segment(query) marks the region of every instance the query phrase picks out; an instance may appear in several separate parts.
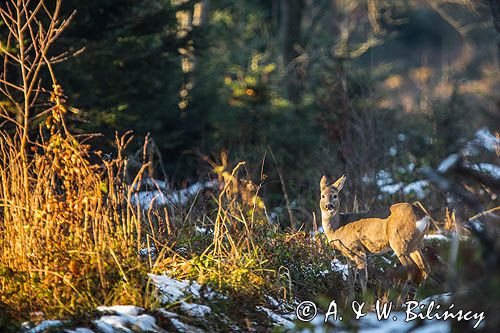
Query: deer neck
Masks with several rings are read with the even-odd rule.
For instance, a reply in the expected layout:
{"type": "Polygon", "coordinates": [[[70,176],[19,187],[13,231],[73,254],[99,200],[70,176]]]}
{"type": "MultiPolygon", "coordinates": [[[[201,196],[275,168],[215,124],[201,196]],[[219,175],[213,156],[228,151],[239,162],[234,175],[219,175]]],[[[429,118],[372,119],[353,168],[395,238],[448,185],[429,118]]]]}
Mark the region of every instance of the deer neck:
{"type": "Polygon", "coordinates": [[[340,224],[340,217],[338,212],[335,214],[331,215],[322,211],[322,226],[324,231],[327,236],[327,237],[330,241],[332,239],[334,235],[336,230],[339,228],[340,224]]]}

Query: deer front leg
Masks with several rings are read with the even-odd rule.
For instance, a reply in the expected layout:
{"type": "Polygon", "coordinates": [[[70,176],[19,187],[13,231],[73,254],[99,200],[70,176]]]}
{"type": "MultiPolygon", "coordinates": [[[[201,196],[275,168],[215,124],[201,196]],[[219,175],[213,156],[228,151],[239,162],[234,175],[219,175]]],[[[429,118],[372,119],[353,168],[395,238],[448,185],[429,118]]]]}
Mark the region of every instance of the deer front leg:
{"type": "Polygon", "coordinates": [[[354,297],[355,293],[354,290],[356,278],[356,269],[354,264],[350,261],[348,261],[348,275],[347,279],[348,289],[348,294],[347,301],[350,302],[356,297],[354,297]]]}
{"type": "Polygon", "coordinates": [[[356,262],[356,266],[357,272],[359,276],[360,285],[362,290],[363,295],[366,294],[367,290],[367,279],[368,281],[367,266],[366,255],[362,255],[357,258],[356,262]]]}

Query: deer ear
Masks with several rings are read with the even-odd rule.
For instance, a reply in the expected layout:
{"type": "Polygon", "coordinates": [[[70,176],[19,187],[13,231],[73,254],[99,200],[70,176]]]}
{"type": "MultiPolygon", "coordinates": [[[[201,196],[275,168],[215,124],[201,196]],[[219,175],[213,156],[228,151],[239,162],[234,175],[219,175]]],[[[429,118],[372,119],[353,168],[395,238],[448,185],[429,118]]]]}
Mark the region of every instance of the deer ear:
{"type": "Polygon", "coordinates": [[[338,190],[336,191],[341,191],[344,185],[346,180],[346,176],[344,175],[338,179],[332,186],[336,188],[338,190]]]}
{"type": "Polygon", "coordinates": [[[320,181],[320,188],[322,192],[327,186],[327,179],[325,175],[323,175],[320,181]]]}

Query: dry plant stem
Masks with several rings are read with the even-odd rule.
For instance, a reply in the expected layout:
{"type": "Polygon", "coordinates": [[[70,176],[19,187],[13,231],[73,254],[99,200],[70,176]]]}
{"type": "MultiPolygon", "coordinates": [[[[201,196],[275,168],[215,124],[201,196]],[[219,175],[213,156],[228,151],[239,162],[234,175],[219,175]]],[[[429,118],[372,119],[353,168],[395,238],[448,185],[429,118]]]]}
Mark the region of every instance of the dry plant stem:
{"type": "MultiPolygon", "coordinates": [[[[231,184],[230,182],[226,182],[223,189],[219,195],[218,200],[218,208],[215,226],[214,229],[214,238],[213,242],[214,246],[214,254],[218,255],[222,254],[222,245],[224,236],[227,230],[224,223],[227,218],[227,209],[224,209],[224,204],[223,200],[224,196],[228,190],[228,189],[231,184]]],[[[239,162],[236,167],[232,170],[231,178],[233,180],[239,168],[245,164],[245,162],[239,162]]]]}
{"type": "MultiPolygon", "coordinates": [[[[70,19],[59,22],[59,17],[62,0],[56,0],[53,10],[48,9],[44,0],[40,0],[31,11],[28,6],[29,0],[9,0],[0,6],[0,14],[9,32],[6,46],[0,44],[0,49],[4,54],[4,64],[1,82],[4,86],[3,92],[18,108],[18,121],[13,122],[22,128],[22,134],[20,143],[21,147],[19,152],[22,162],[25,167],[23,172],[25,196],[29,194],[27,169],[28,164],[27,145],[29,141],[30,119],[31,110],[39,95],[40,82],[39,78],[41,69],[45,65],[50,67],[50,62],[47,58],[47,54],[53,43],[69,23],[70,19]],[[17,67],[20,74],[22,83],[18,85],[9,81],[7,75],[10,61],[17,67]],[[18,56],[14,55],[8,50],[14,40],[18,46],[18,56]],[[18,100],[10,92],[9,87],[22,92],[22,100],[18,100]],[[41,16],[45,13],[49,20],[46,30],[41,16]]],[[[52,70],[49,68],[55,85],[56,83],[52,70]]]]}
{"type": "Polygon", "coordinates": [[[283,176],[280,169],[275,155],[272,150],[273,149],[270,149],[270,153],[273,158],[280,180],[281,185],[285,201],[287,208],[287,210],[290,220],[291,227],[292,231],[296,231],[296,227],[294,217],[292,212],[291,205],[286,187],[283,176]]]}
{"type": "Polygon", "coordinates": [[[495,206],[497,207],[492,208],[477,214],[469,218],[468,221],[471,221],[478,218],[491,213],[495,211],[500,210],[500,206],[495,206]]]}
{"type": "Polygon", "coordinates": [[[52,65],[55,58],[49,55],[49,49],[71,19],[59,20],[61,0],[52,1],[49,9],[44,0],[38,2],[29,9],[27,0],[11,0],[0,3],[0,15],[8,35],[6,45],[0,44],[4,62],[0,80],[0,90],[16,109],[18,119],[10,115],[13,111],[2,106],[3,124],[10,122],[17,125],[12,133],[0,128],[0,205],[1,209],[0,230],[0,269],[7,269],[7,276],[0,274],[0,302],[22,313],[42,310],[48,314],[70,314],[93,309],[99,303],[136,302],[147,265],[137,260],[137,251],[144,240],[157,239],[150,214],[146,217],[139,207],[131,203],[131,190],[141,179],[150,162],[144,162],[131,187],[127,186],[127,161],[123,155],[123,151],[132,138],[128,133],[116,139],[118,158],[104,159],[97,165],[91,164],[89,148],[76,140],[68,130],[64,118],[66,110],[62,90],[58,85],[52,65]],[[35,140],[30,137],[33,118],[48,116],[45,123],[49,131],[40,128],[35,140]],[[52,89],[45,90],[39,78],[46,69],[53,83],[52,89]],[[15,70],[19,75],[19,82],[9,82],[8,70],[15,70]],[[50,103],[39,102],[44,92],[50,92],[50,103]],[[19,50],[14,54],[8,50],[17,46],[19,50]],[[33,153],[28,155],[28,145],[32,145],[33,153]],[[49,105],[44,111],[38,107],[43,104],[49,105]],[[149,228],[143,228],[149,221],[149,228]]]}

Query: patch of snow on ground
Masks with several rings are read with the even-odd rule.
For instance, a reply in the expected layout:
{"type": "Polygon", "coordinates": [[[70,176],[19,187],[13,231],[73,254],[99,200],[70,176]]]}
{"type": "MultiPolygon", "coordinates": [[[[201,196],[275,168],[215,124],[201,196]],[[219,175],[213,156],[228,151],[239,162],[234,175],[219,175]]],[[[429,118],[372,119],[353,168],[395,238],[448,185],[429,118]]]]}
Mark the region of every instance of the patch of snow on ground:
{"type": "Polygon", "coordinates": [[[362,176],[361,179],[363,183],[370,183],[374,180],[372,178],[365,174],[365,175],[362,176]]]}
{"type": "Polygon", "coordinates": [[[376,175],[376,183],[378,187],[381,192],[390,194],[394,194],[402,189],[404,185],[402,182],[395,183],[394,179],[392,177],[391,173],[390,173],[385,170],[379,170],[376,175]]]}
{"type": "Polygon", "coordinates": [[[203,227],[195,226],[195,228],[196,234],[201,235],[213,235],[214,233],[213,229],[208,227],[203,227]]]}
{"type": "Polygon", "coordinates": [[[500,147],[500,139],[493,134],[486,128],[480,128],[475,134],[475,138],[468,142],[463,150],[463,154],[467,156],[473,156],[478,154],[477,147],[481,147],[489,151],[494,152],[500,147]]]}
{"type": "Polygon", "coordinates": [[[381,187],[381,186],[393,183],[394,181],[390,173],[384,170],[379,170],[376,176],[377,182],[376,180],[377,186],[381,187]]]}
{"type": "Polygon", "coordinates": [[[331,263],[331,270],[334,272],[340,272],[342,275],[343,280],[346,281],[348,276],[349,268],[348,264],[343,264],[339,259],[335,258],[334,258],[331,263]]]}
{"type": "Polygon", "coordinates": [[[281,306],[281,302],[277,301],[276,299],[271,296],[267,295],[265,295],[266,300],[268,303],[270,305],[275,308],[277,308],[281,306]]]}
{"type": "Polygon", "coordinates": [[[152,280],[153,284],[157,287],[161,294],[161,299],[162,303],[167,303],[174,302],[191,295],[196,298],[200,298],[200,293],[201,285],[194,281],[178,280],[169,277],[165,275],[148,274],[149,278],[152,280]]]}
{"type": "Polygon", "coordinates": [[[459,155],[457,154],[450,154],[446,159],[441,162],[437,169],[438,172],[441,173],[446,173],[450,168],[456,164],[459,159],[459,155]]]}
{"type": "Polygon", "coordinates": [[[426,194],[426,190],[429,186],[429,182],[426,180],[418,180],[407,185],[403,188],[403,192],[406,196],[407,195],[413,192],[418,197],[416,198],[421,199],[425,198],[426,194]]]}
{"type": "Polygon", "coordinates": [[[168,199],[171,204],[176,205],[183,205],[187,204],[189,200],[193,197],[199,192],[204,189],[211,188],[215,188],[219,182],[215,181],[198,182],[188,187],[188,188],[176,191],[168,195],[168,199]]]}
{"type": "Polygon", "coordinates": [[[404,184],[402,182],[398,182],[400,183],[391,184],[380,186],[379,187],[380,191],[384,193],[393,194],[397,193],[399,191],[403,188],[404,184]]]}
{"type": "MultiPolygon", "coordinates": [[[[419,302],[420,304],[429,305],[431,301],[433,301],[439,304],[447,303],[451,303],[452,297],[452,293],[442,293],[444,294],[439,294],[430,296],[426,298],[419,302]]],[[[419,310],[417,309],[413,310],[415,311],[419,310]]]]}
{"type": "Polygon", "coordinates": [[[450,241],[450,240],[447,236],[440,234],[427,234],[429,235],[425,235],[424,238],[425,241],[433,240],[444,241],[450,241]]]}
{"type": "Polygon", "coordinates": [[[494,152],[499,148],[500,144],[500,138],[493,134],[487,129],[485,128],[481,128],[481,129],[477,131],[475,135],[475,139],[481,144],[481,146],[490,151],[494,152]]]}
{"type": "Polygon", "coordinates": [[[151,188],[152,189],[158,189],[164,191],[170,190],[169,189],[169,185],[164,181],[148,177],[142,179],[138,185],[137,183],[135,188],[134,186],[134,191],[138,191],[151,188]]]}
{"type": "Polygon", "coordinates": [[[180,304],[181,306],[181,311],[185,313],[190,316],[198,318],[202,318],[208,315],[212,312],[211,308],[205,305],[198,304],[192,303],[187,303],[183,301],[182,300],[180,304]]]}
{"type": "Polygon", "coordinates": [[[396,146],[391,147],[389,148],[389,152],[390,156],[396,156],[398,152],[398,150],[396,146]]]}
{"type": "Polygon", "coordinates": [[[118,331],[122,332],[159,332],[161,331],[156,324],[156,320],[154,317],[145,314],[136,316],[132,315],[127,315],[124,314],[120,315],[107,315],[93,321],[98,328],[100,330],[106,333],[110,333],[118,331]]]}
{"type": "Polygon", "coordinates": [[[474,164],[469,166],[471,169],[480,172],[485,173],[494,178],[499,179],[500,179],[500,166],[492,164],[486,163],[480,163],[478,164],[474,164]]]}
{"type": "Polygon", "coordinates": [[[116,314],[121,315],[137,316],[140,313],[144,311],[144,309],[136,306],[128,305],[117,305],[113,306],[98,306],[97,309],[99,312],[116,314]]]}
{"type": "Polygon", "coordinates": [[[139,250],[139,255],[142,256],[149,256],[147,255],[151,254],[151,256],[155,256],[157,252],[156,248],[153,246],[148,249],[149,248],[143,248],[139,250]]]}
{"type": "Polygon", "coordinates": [[[153,317],[149,315],[144,314],[139,316],[138,315],[137,319],[133,325],[135,329],[139,329],[140,331],[149,332],[158,332],[159,330],[157,326],[156,325],[156,319],[153,317]]]}
{"type": "Polygon", "coordinates": [[[286,318],[291,320],[295,320],[295,315],[293,312],[295,308],[296,305],[300,303],[300,302],[296,303],[295,305],[287,302],[287,301],[280,299],[282,300],[277,300],[271,296],[267,295],[265,295],[266,300],[269,305],[276,311],[283,314],[281,315],[286,318]]]}
{"type": "Polygon", "coordinates": [[[474,229],[478,232],[482,232],[484,230],[484,226],[483,223],[477,220],[473,220],[468,223],[472,226],[473,230],[474,229]]]}
{"type": "Polygon", "coordinates": [[[40,333],[50,328],[54,328],[59,327],[63,325],[63,322],[60,320],[45,320],[41,322],[41,323],[25,332],[28,333],[40,333]]]}
{"type": "Polygon", "coordinates": [[[294,327],[294,325],[292,321],[288,318],[282,315],[278,314],[271,310],[265,307],[261,306],[257,306],[256,309],[267,314],[267,315],[276,325],[281,326],[288,328],[290,328],[294,327]]]}
{"type": "Polygon", "coordinates": [[[392,261],[384,256],[385,255],[381,255],[380,258],[387,264],[393,264],[393,261],[392,261]]]}
{"type": "Polygon", "coordinates": [[[165,317],[170,318],[176,318],[180,316],[176,313],[168,311],[163,308],[160,308],[156,310],[165,317]]]}
{"type": "Polygon", "coordinates": [[[67,329],[63,332],[68,333],[96,333],[90,329],[86,328],[76,328],[76,329],[69,330],[71,329],[67,329]]]}
{"type": "Polygon", "coordinates": [[[143,209],[147,209],[154,205],[161,206],[165,206],[169,204],[167,197],[162,191],[155,190],[153,191],[145,191],[137,192],[132,195],[131,200],[132,205],[136,205],[139,204],[143,209]]]}
{"type": "Polygon", "coordinates": [[[187,205],[191,199],[193,199],[202,189],[215,188],[219,182],[215,181],[198,182],[184,189],[168,193],[161,189],[154,187],[154,190],[143,191],[139,191],[132,194],[131,201],[133,205],[139,204],[142,208],[147,209],[153,205],[160,206],[180,206],[187,205]]]}
{"type": "MultiPolygon", "coordinates": [[[[339,321],[334,323],[335,329],[332,328],[324,323],[324,314],[320,314],[309,323],[310,327],[302,328],[295,327],[291,331],[304,333],[313,332],[327,332],[332,331],[340,333],[349,333],[353,332],[364,333],[407,333],[411,332],[428,333],[446,333],[451,332],[450,323],[443,321],[436,321],[424,320],[421,327],[415,328],[415,322],[405,322],[406,315],[405,312],[391,312],[390,317],[386,320],[377,320],[376,314],[374,312],[370,312],[353,323],[357,326],[355,330],[352,328],[345,328],[343,322],[339,321]]],[[[331,316],[328,323],[331,324],[331,316]]],[[[304,327],[302,323],[300,327],[304,327]]]]}
{"type": "Polygon", "coordinates": [[[186,324],[179,320],[174,318],[171,318],[170,321],[177,331],[181,333],[203,333],[206,332],[196,327],[186,324]]]}
{"type": "Polygon", "coordinates": [[[433,322],[430,324],[428,324],[421,327],[415,329],[410,332],[412,333],[442,333],[451,332],[451,329],[449,324],[445,322],[433,322]]]}

